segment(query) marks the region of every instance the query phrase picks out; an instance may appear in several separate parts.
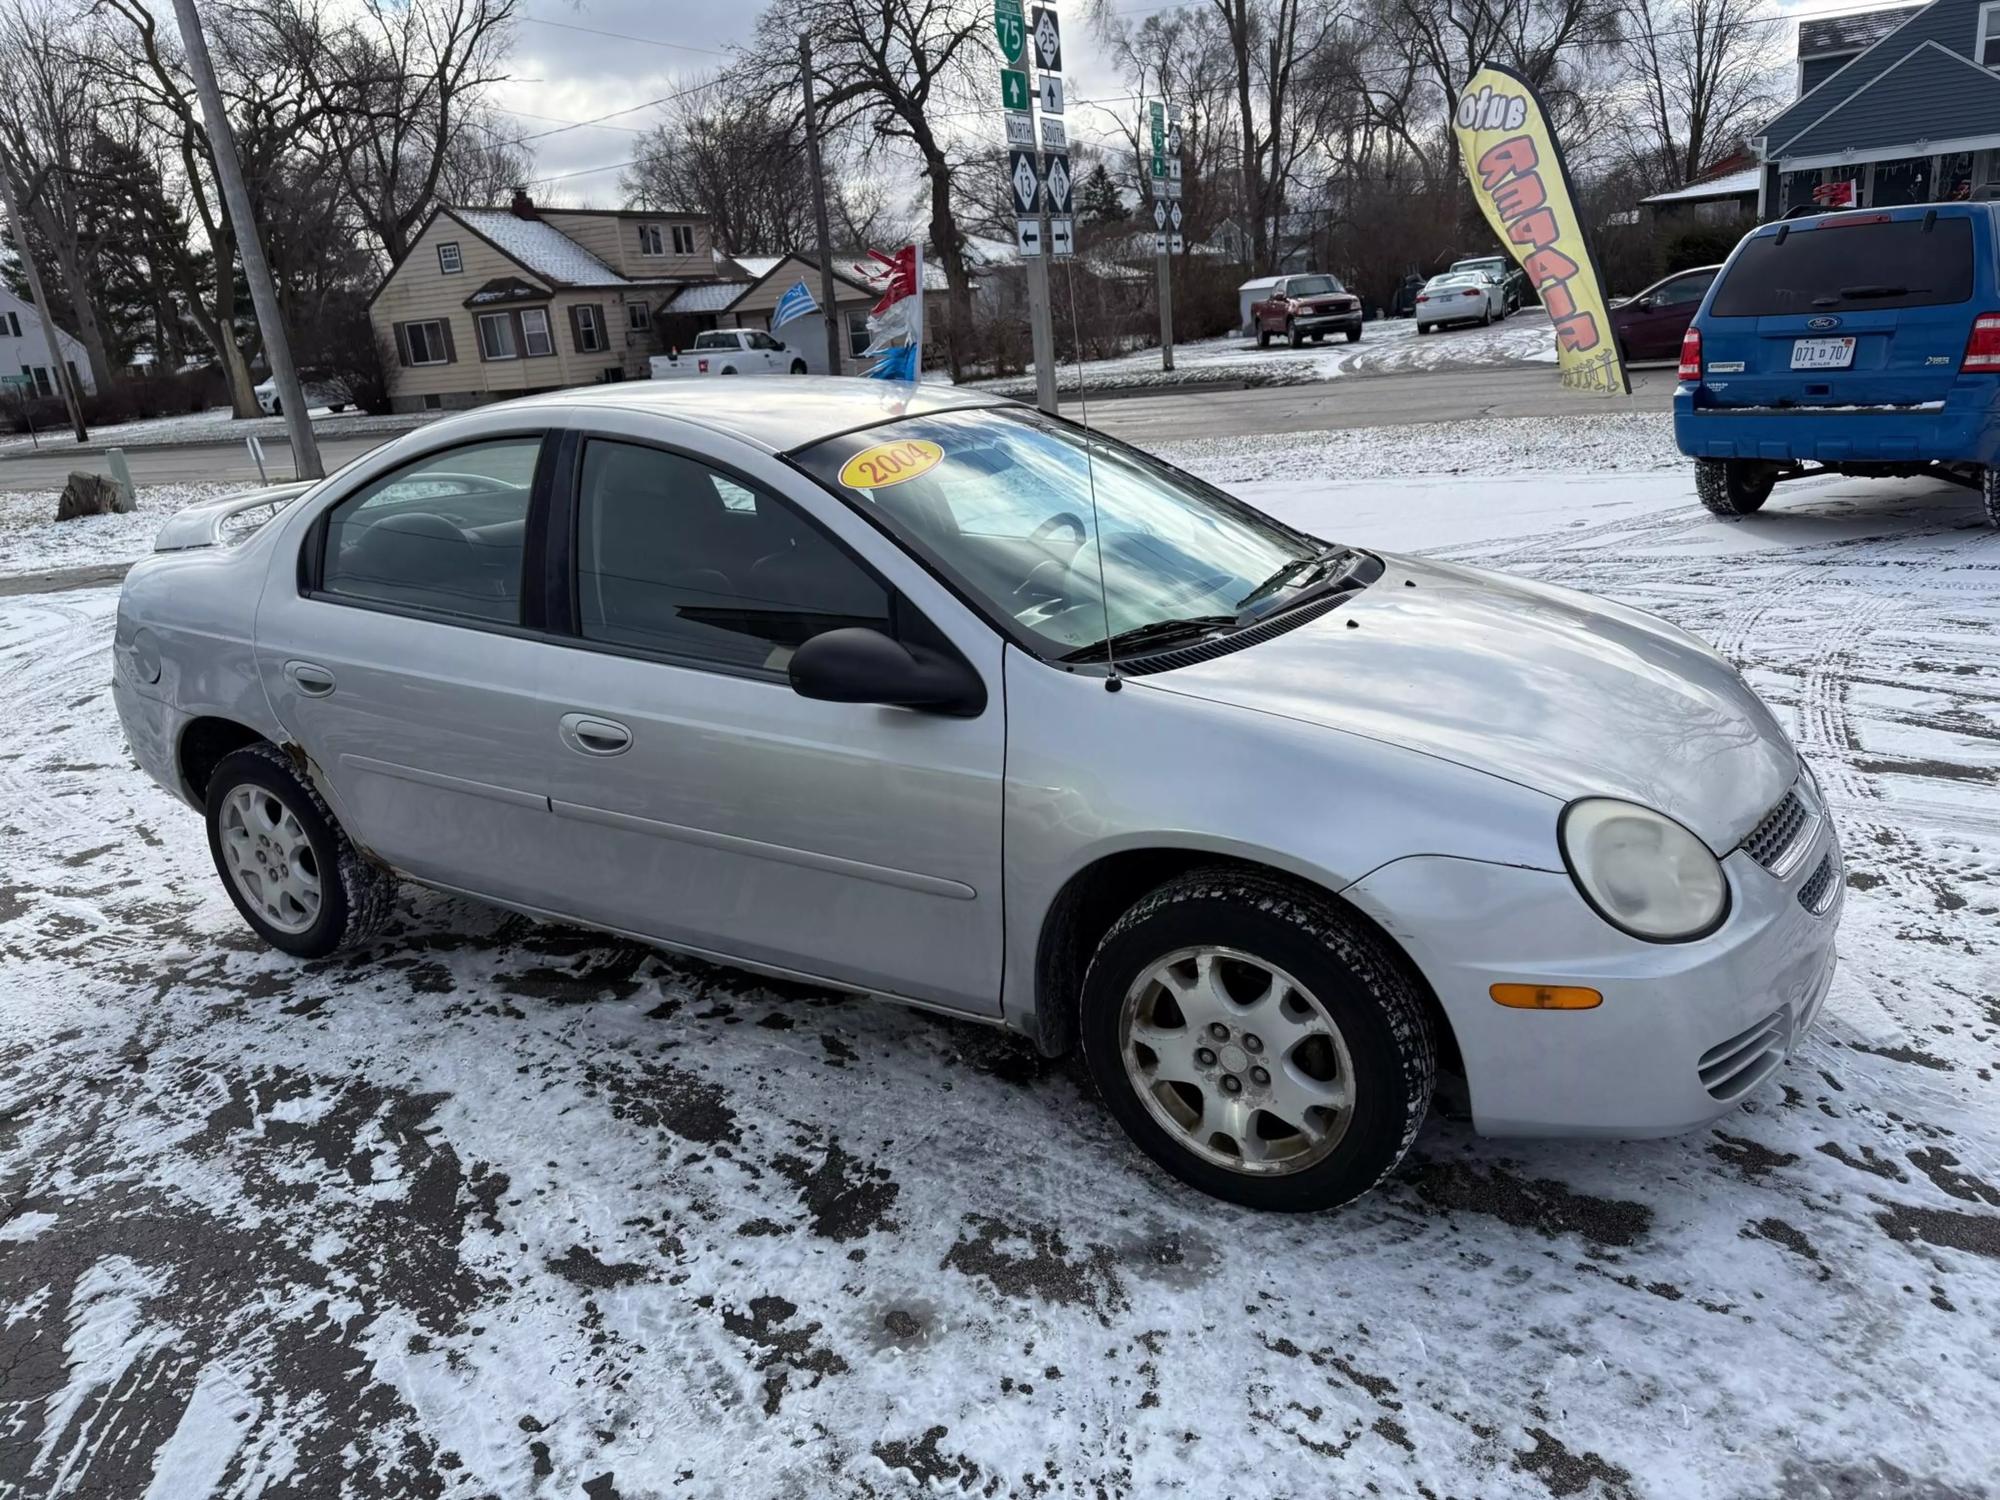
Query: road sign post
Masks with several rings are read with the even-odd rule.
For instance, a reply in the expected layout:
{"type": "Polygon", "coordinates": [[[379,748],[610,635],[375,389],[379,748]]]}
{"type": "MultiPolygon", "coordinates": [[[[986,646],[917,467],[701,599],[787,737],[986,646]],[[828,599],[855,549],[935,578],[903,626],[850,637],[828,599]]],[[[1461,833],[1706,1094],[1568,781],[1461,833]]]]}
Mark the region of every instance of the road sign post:
{"type": "MultiPolygon", "coordinates": [[[[1150,102],[1147,114],[1148,134],[1151,147],[1150,185],[1154,206],[1157,288],[1163,373],[1174,371],[1174,343],[1172,309],[1172,262],[1168,251],[1166,187],[1170,179],[1169,162],[1175,170],[1170,176],[1178,178],[1179,108],[1157,100],[1150,102]]],[[[1173,221],[1178,230],[1180,208],[1174,204],[1173,221]]]]}
{"type": "MultiPolygon", "coordinates": [[[[1001,101],[1006,114],[1009,199],[1016,219],[1017,241],[1023,257],[1038,408],[1054,415],[1058,405],[1049,274],[1051,252],[1067,254],[1070,246],[1069,220],[1063,220],[1060,242],[1052,235],[1044,171],[1037,158],[1037,147],[1051,151],[1067,143],[1060,124],[1055,122],[1052,138],[1045,129],[1038,140],[1035,103],[1038,93],[1044,114],[1058,116],[1062,113],[1060,79],[1051,77],[1061,66],[1060,24],[1053,3],[1037,5],[1024,18],[1022,0],[994,0],[994,25],[1002,56],[1001,101]],[[1031,86],[1031,70],[1039,76],[1039,88],[1031,86]]],[[[1063,162],[1063,198],[1068,199],[1067,157],[1049,157],[1063,162]]]]}

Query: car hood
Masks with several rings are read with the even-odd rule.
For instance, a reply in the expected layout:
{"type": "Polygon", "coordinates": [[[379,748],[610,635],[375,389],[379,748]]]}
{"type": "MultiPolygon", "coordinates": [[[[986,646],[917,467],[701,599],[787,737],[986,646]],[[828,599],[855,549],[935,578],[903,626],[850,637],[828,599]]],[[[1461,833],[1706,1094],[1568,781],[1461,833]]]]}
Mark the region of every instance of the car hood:
{"type": "Polygon", "coordinates": [[[1733,848],[1775,804],[1798,773],[1798,755],[1772,714],[1726,660],[1679,628],[1635,610],[1563,589],[1417,559],[1385,556],[1386,574],[1335,609],[1258,645],[1141,679],[1149,687],[1276,715],[1390,743],[1511,780],[1566,801],[1586,795],[1614,796],[1649,806],[1680,821],[1719,854],[1733,848]]]}

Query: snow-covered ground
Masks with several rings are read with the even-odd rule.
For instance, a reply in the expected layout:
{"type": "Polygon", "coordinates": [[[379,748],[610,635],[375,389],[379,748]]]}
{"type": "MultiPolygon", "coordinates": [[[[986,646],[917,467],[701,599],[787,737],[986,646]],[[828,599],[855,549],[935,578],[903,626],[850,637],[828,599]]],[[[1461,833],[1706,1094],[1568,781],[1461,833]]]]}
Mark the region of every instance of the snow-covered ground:
{"type": "MultiPolygon", "coordinates": [[[[1662,613],[1707,636],[1740,663],[1818,764],[1849,853],[1842,963],[1821,1028],[1745,1109],[1685,1138],[1644,1143],[1490,1142],[1437,1118],[1385,1188],[1333,1217],[1260,1217],[1193,1196],[1151,1170],[1099,1109],[1078,1072],[985,1029],[757,979],[431,895],[406,894],[391,934],[361,958],[301,966],[258,948],[216,884],[197,819],[129,768],[106,690],[111,590],[0,598],[0,1370],[0,1493],[41,1496],[906,1495],[1865,1497],[1971,1500],[2000,1475],[2000,1106],[2000,543],[1966,493],[1926,482],[1786,485],[1758,518],[1724,524],[1694,506],[1686,472],[1355,476],[1363,445],[1236,488],[1322,534],[1567,581],[1662,613]]],[[[1225,479],[1253,462],[1248,446],[1201,459],[1225,479]]]]}
{"type": "MultiPolygon", "coordinates": [[[[1293,384],[1332,379],[1344,374],[1401,373],[1525,361],[1555,363],[1554,331],[1544,311],[1531,307],[1491,327],[1454,326],[1418,336],[1410,319],[1387,319],[1366,323],[1362,340],[1351,344],[1342,336],[1293,350],[1280,341],[1261,349],[1256,339],[1238,336],[1176,344],[1174,372],[1163,372],[1158,348],[1141,349],[1117,357],[1062,365],[1059,380],[1068,388],[1081,378],[1089,389],[1160,387],[1221,381],[1243,381],[1253,384],[1293,384]]],[[[970,382],[1014,395],[1033,391],[1033,377],[1017,376],[970,382]]]]}
{"type": "MultiPolygon", "coordinates": [[[[261,417],[236,421],[226,406],[201,412],[90,427],[88,448],[167,446],[195,443],[238,442],[253,434],[268,440],[286,435],[284,417],[261,417]]],[[[404,432],[442,416],[442,412],[373,415],[353,410],[338,414],[317,408],[311,413],[315,433],[322,437],[404,432]]],[[[33,434],[0,435],[0,456],[18,456],[33,452],[56,453],[77,448],[67,428],[33,434]]]]}
{"type": "Polygon", "coordinates": [[[53,520],[60,492],[55,490],[0,492],[0,577],[27,572],[129,562],[149,551],[154,534],[167,516],[187,506],[212,500],[245,487],[231,484],[166,484],[140,486],[135,495],[136,509],[128,514],[82,517],[59,523],[53,520]]]}

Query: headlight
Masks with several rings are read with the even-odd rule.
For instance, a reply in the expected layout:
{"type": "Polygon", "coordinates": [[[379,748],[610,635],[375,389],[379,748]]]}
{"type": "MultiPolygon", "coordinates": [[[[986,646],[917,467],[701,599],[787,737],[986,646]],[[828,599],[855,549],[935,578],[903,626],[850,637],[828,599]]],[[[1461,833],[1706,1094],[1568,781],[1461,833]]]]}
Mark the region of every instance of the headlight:
{"type": "Polygon", "coordinates": [[[1572,876],[1588,903],[1608,922],[1631,935],[1651,941],[1683,941],[1704,935],[1718,926],[1728,909],[1728,887],[1718,860],[1698,838],[1672,819],[1646,808],[1614,799],[1590,798],[1573,803],[1564,811],[1559,838],[1572,876]]]}

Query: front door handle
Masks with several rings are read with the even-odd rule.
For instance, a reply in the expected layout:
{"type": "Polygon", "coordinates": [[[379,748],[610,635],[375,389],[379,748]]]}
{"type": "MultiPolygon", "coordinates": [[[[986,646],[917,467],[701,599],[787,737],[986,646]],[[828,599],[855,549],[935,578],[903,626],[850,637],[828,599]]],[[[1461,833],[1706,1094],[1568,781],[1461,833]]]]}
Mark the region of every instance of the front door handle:
{"type": "Polygon", "coordinates": [[[319,697],[329,696],[337,685],[334,676],[328,669],[313,663],[300,660],[293,660],[286,663],[283,670],[286,677],[298,691],[308,696],[319,697]]]}
{"type": "Polygon", "coordinates": [[[559,720],[560,735],[565,744],[579,753],[600,757],[619,755],[632,745],[632,734],[624,724],[599,716],[581,713],[568,713],[559,720]]]}

